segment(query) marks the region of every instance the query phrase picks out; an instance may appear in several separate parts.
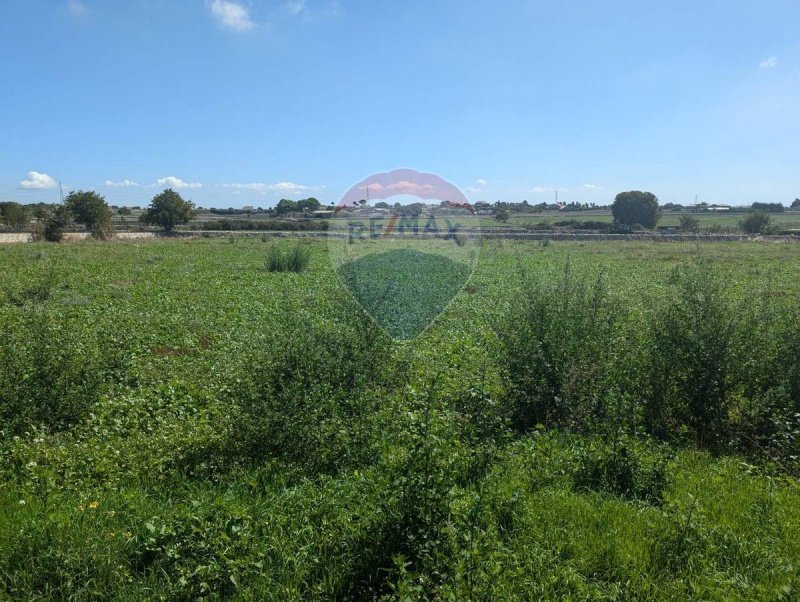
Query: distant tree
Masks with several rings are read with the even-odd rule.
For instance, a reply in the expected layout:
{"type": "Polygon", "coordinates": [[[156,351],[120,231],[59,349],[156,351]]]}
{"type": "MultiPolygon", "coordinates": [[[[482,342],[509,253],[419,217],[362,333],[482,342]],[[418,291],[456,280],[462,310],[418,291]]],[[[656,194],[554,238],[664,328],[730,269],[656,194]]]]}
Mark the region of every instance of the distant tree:
{"type": "Polygon", "coordinates": [[[781,203],[768,203],[754,202],[751,207],[751,210],[756,211],[763,211],[769,213],[782,213],[785,208],[781,203]]]}
{"type": "Polygon", "coordinates": [[[23,228],[27,225],[29,220],[26,208],[21,204],[14,202],[2,202],[0,205],[0,224],[19,230],[23,228]]]}
{"type": "Polygon", "coordinates": [[[183,199],[180,194],[168,188],[158,195],[154,196],[149,206],[140,217],[140,220],[147,224],[159,226],[167,232],[170,232],[178,225],[187,223],[194,216],[194,206],[192,202],[183,199]]]}
{"type": "Polygon", "coordinates": [[[375,203],[374,207],[376,208],[383,209],[388,209],[391,207],[384,201],[380,201],[376,203],[375,203]]]}
{"type": "Polygon", "coordinates": [[[739,226],[746,234],[754,234],[765,233],[768,229],[770,225],[771,219],[768,213],[764,211],[752,211],[747,217],[740,221],[739,226]]]}
{"type": "Polygon", "coordinates": [[[498,209],[495,214],[495,220],[505,223],[510,219],[510,212],[506,209],[498,209]]]}
{"type": "Polygon", "coordinates": [[[120,207],[117,211],[118,215],[123,216],[130,216],[132,213],[131,209],[127,207],[123,206],[124,207],[120,207]]]}
{"type": "Polygon", "coordinates": [[[35,219],[40,220],[44,220],[50,215],[51,211],[51,207],[45,203],[40,202],[32,206],[32,214],[35,219]]]}
{"type": "Polygon", "coordinates": [[[791,205],[791,208],[796,209],[800,209],[800,198],[796,198],[791,205]]]}
{"type": "Polygon", "coordinates": [[[699,228],[699,220],[696,218],[688,214],[681,214],[679,224],[679,229],[683,231],[696,232],[699,228]]]}
{"type": "Polygon", "coordinates": [[[298,210],[297,202],[287,199],[281,199],[275,208],[276,215],[284,215],[297,212],[298,210]]]}
{"type": "Polygon", "coordinates": [[[611,208],[615,223],[630,226],[639,224],[647,228],[655,228],[661,214],[656,196],[650,192],[636,191],[618,193],[611,208]]]}
{"type": "Polygon", "coordinates": [[[69,225],[70,219],[70,213],[64,205],[56,205],[53,210],[44,221],[42,231],[42,235],[45,240],[49,242],[62,242],[65,228],[69,225]]]}
{"type": "Polygon", "coordinates": [[[110,223],[112,211],[102,196],[93,191],[79,191],[72,191],[65,200],[64,206],[75,222],[86,227],[95,238],[105,239],[111,234],[111,227],[110,223]]]}
{"type": "Polygon", "coordinates": [[[310,213],[317,210],[321,207],[321,203],[315,198],[311,197],[306,199],[303,199],[297,202],[297,209],[305,213],[310,213]]]}

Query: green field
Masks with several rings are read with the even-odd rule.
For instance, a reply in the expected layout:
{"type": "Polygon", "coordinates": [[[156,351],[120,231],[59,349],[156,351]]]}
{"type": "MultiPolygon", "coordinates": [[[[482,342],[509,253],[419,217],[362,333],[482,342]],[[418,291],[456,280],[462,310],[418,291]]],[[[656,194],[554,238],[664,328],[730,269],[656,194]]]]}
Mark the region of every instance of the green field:
{"type": "MultiPolygon", "coordinates": [[[[531,226],[542,224],[554,225],[560,222],[573,220],[583,222],[588,221],[613,223],[613,217],[610,209],[590,209],[579,211],[547,211],[529,214],[512,214],[507,222],[500,222],[490,215],[482,216],[461,216],[454,220],[466,227],[509,227],[526,225],[531,226]]],[[[729,213],[721,212],[690,213],[697,220],[700,230],[720,228],[734,232],[739,230],[739,224],[747,215],[746,211],[729,213]]],[[[788,211],[784,213],[771,215],[772,224],[779,230],[800,230],[800,212],[788,211]]],[[[681,212],[664,211],[658,223],[659,228],[679,228],[681,212]]],[[[340,218],[339,221],[346,221],[352,218],[340,218]]]]}
{"type": "Polygon", "coordinates": [[[420,257],[408,251],[366,256],[333,268],[327,243],[230,238],[117,243],[0,245],[0,597],[14,599],[423,599],[788,600],[800,598],[800,327],[800,244],[759,243],[484,242],[473,273],[444,257],[420,257]],[[264,268],[270,245],[308,244],[313,260],[303,273],[271,273],[264,268]],[[353,300],[360,299],[388,335],[353,300]]]}

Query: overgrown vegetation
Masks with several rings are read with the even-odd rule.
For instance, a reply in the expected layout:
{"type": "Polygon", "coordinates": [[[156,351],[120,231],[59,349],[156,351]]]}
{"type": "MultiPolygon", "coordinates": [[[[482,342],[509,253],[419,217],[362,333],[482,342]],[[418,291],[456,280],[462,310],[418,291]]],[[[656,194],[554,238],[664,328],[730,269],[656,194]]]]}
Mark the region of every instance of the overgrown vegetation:
{"type": "Polygon", "coordinates": [[[287,250],[280,245],[274,244],[269,247],[267,253],[265,267],[269,272],[291,272],[298,273],[302,272],[307,268],[310,261],[311,255],[310,251],[307,245],[302,243],[295,243],[287,250]]]}
{"type": "Polygon", "coordinates": [[[759,210],[754,210],[739,222],[740,229],[748,234],[768,234],[770,230],[771,219],[769,214],[767,211],[759,210]]]}
{"type": "Polygon", "coordinates": [[[675,243],[487,243],[468,285],[421,337],[397,343],[357,306],[327,261],[324,244],[302,244],[310,259],[303,273],[286,277],[265,275],[262,241],[204,239],[133,244],[0,247],[5,270],[0,274],[0,395],[4,421],[0,431],[0,597],[15,599],[531,599],[796,599],[800,593],[800,494],[797,477],[800,406],[800,336],[797,281],[790,269],[800,252],[794,245],[718,243],[701,252],[675,243]]]}

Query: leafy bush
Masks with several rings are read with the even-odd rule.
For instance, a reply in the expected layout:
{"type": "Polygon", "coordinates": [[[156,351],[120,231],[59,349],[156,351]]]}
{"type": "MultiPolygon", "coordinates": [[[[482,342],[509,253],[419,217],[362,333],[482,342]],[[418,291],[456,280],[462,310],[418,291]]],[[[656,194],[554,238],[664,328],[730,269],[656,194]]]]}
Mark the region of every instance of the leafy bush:
{"type": "Polygon", "coordinates": [[[328,321],[298,308],[288,308],[280,326],[267,334],[261,346],[249,358],[247,371],[236,391],[241,414],[236,436],[242,435],[247,454],[254,458],[279,457],[309,468],[312,472],[333,470],[348,462],[363,459],[364,439],[367,435],[364,422],[371,414],[378,400],[367,395],[367,385],[381,379],[381,370],[387,351],[385,338],[364,314],[346,320],[328,321]]]}
{"type": "Polygon", "coordinates": [[[767,233],[772,219],[766,211],[754,211],[738,223],[740,227],[746,234],[762,234],[767,233]]]}
{"type": "Polygon", "coordinates": [[[696,218],[688,214],[682,214],[679,219],[679,229],[682,231],[692,232],[696,232],[699,228],[699,220],[696,218]]]}
{"type": "Polygon", "coordinates": [[[555,282],[529,277],[524,278],[522,292],[512,302],[507,317],[499,323],[497,329],[502,348],[501,357],[510,394],[509,410],[516,428],[524,431],[537,425],[575,427],[598,418],[605,412],[604,381],[612,368],[610,364],[617,313],[602,277],[590,282],[586,275],[576,276],[567,262],[560,280],[555,282]]]}
{"type": "Polygon", "coordinates": [[[736,326],[734,319],[736,314],[722,279],[705,260],[701,259],[695,263],[675,270],[672,277],[676,295],[656,309],[651,328],[645,370],[646,378],[644,407],[646,425],[649,432],[660,437],[668,437],[680,432],[683,427],[690,429],[699,447],[713,447],[721,442],[726,428],[729,402],[730,380],[735,358],[734,337],[736,326]]]}
{"type": "Polygon", "coordinates": [[[629,499],[636,499],[656,504],[660,502],[666,483],[667,462],[671,456],[667,448],[628,436],[618,435],[613,437],[610,443],[606,440],[593,442],[580,448],[579,455],[579,467],[575,476],[576,487],[608,492],[629,499]]]}
{"type": "Polygon", "coordinates": [[[3,325],[3,336],[0,340],[0,408],[1,430],[17,434],[32,426],[42,425],[55,430],[63,429],[81,420],[98,400],[103,379],[98,363],[91,350],[87,349],[58,321],[54,319],[41,306],[23,309],[19,320],[9,320],[3,325]]]}
{"type": "Polygon", "coordinates": [[[48,242],[61,242],[64,237],[64,232],[70,221],[69,211],[62,205],[57,205],[54,209],[51,214],[46,217],[42,226],[41,233],[35,233],[35,238],[42,238],[48,242]]]}
{"type": "Polygon", "coordinates": [[[732,447],[738,450],[752,452],[786,464],[785,468],[800,466],[800,308],[795,301],[787,306],[779,302],[770,285],[759,295],[752,295],[753,300],[737,312],[740,317],[736,337],[739,361],[733,378],[735,387],[733,394],[735,406],[732,413],[732,447]]]}

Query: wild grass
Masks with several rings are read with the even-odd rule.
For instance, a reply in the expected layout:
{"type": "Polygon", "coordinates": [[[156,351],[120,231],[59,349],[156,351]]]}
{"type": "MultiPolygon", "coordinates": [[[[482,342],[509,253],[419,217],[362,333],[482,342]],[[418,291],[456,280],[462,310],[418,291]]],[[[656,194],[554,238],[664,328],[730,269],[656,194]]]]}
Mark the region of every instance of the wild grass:
{"type": "MultiPolygon", "coordinates": [[[[277,245],[270,246],[267,252],[265,267],[269,272],[290,272],[299,273],[304,271],[307,267],[311,259],[311,255],[310,251],[304,243],[297,243],[286,250],[277,245]]],[[[231,237],[231,241],[235,240],[231,237]]]]}

